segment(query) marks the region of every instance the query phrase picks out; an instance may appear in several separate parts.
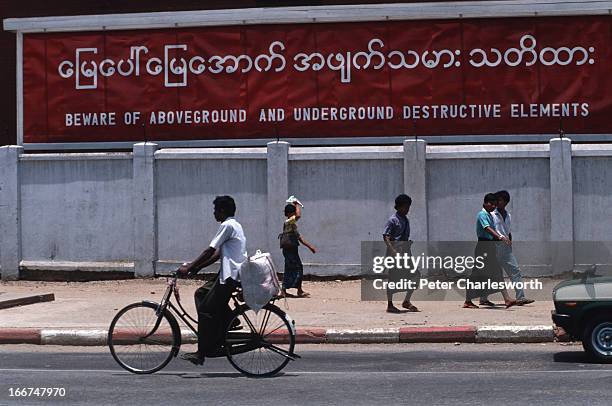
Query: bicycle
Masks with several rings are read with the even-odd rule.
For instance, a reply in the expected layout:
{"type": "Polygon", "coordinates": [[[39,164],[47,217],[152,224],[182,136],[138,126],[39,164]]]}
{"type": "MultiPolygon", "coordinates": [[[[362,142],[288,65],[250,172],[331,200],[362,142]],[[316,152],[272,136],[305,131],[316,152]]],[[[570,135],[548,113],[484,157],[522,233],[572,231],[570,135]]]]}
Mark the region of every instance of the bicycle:
{"type": "MultiPolygon", "coordinates": [[[[181,330],[175,314],[197,337],[197,321],[186,312],[181,303],[177,281],[179,275],[176,272],[168,278],[167,287],[160,303],[145,300],[128,305],[117,313],[110,324],[108,335],[108,346],[113,357],[120,366],[134,374],[149,374],[159,371],[178,355],[182,341],[181,330]],[[173,295],[178,307],[172,302],[173,295]]],[[[224,333],[222,352],[211,357],[227,357],[232,366],[246,376],[255,377],[269,377],[278,373],[291,361],[300,358],[294,351],[295,343],[295,323],[287,314],[274,304],[274,298],[258,312],[253,311],[244,302],[240,288],[231,297],[234,308],[224,333]]]]}

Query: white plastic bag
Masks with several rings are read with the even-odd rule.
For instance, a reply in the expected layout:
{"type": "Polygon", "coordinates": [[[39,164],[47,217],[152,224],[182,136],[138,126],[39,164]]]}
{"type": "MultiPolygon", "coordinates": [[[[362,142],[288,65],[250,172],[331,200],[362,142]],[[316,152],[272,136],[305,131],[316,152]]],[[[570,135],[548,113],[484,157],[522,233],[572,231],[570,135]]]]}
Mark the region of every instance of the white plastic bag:
{"type": "Polygon", "coordinates": [[[240,272],[240,278],[242,286],[244,298],[247,305],[256,312],[268,303],[272,298],[280,293],[280,285],[272,258],[269,253],[263,253],[258,249],[256,254],[248,258],[241,267],[240,272]]]}

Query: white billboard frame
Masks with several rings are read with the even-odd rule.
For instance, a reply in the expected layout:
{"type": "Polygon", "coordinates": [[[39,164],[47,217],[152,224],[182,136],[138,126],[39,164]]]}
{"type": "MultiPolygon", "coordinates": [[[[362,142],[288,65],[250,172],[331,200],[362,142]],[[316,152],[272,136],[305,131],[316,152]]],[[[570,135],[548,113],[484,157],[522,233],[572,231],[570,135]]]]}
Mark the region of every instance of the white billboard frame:
{"type": "MultiPolygon", "coordinates": [[[[529,17],[586,16],[612,15],[612,1],[538,0],[497,0],[491,1],[434,2],[428,3],[370,4],[234,9],[88,15],[21,18],[8,18],[3,21],[4,30],[15,32],[17,36],[16,48],[17,72],[17,142],[27,149],[45,150],[88,149],[131,149],[133,144],[142,141],[124,142],[24,143],[23,124],[23,34],[50,32],[70,32],[124,30],[275,24],[297,24],[447,19],[529,17]]],[[[559,136],[559,132],[550,134],[482,135],[418,136],[432,143],[505,143],[544,142],[559,136]]],[[[400,144],[408,137],[398,136],[382,137],[308,138],[281,138],[295,145],[345,145],[400,144]]],[[[245,146],[261,146],[278,138],[252,139],[169,141],[147,140],[169,147],[245,146]]],[[[612,142],[612,134],[582,134],[574,141],[595,142],[612,142]]]]}

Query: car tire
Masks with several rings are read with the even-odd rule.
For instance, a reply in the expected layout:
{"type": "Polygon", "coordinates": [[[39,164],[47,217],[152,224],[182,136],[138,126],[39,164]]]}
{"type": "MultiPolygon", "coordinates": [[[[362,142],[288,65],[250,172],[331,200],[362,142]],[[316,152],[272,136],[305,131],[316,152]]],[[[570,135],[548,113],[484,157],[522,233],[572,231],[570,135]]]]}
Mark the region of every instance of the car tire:
{"type": "Polygon", "coordinates": [[[594,360],[605,363],[612,363],[612,315],[598,316],[588,321],[583,333],[582,342],[584,349],[589,356],[594,360]]]}

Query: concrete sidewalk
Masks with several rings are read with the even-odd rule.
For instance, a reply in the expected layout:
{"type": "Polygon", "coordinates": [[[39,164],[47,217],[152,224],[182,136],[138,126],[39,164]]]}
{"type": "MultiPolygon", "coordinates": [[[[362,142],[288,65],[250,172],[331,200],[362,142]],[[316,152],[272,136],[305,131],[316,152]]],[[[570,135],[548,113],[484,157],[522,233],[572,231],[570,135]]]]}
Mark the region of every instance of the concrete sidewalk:
{"type": "MultiPolygon", "coordinates": [[[[304,289],[312,294],[310,298],[301,299],[293,298],[277,302],[295,321],[298,332],[298,342],[342,343],[375,342],[539,342],[552,341],[554,337],[550,313],[553,306],[551,301],[540,300],[530,305],[506,309],[500,306],[496,308],[466,309],[461,308],[462,301],[414,301],[422,312],[415,313],[387,314],[385,302],[361,302],[360,297],[360,281],[305,282],[304,289]]],[[[54,293],[56,301],[0,310],[0,343],[13,343],[24,342],[41,344],[88,345],[104,345],[107,329],[114,315],[125,305],[145,299],[159,302],[166,287],[164,278],[144,280],[77,282],[40,282],[30,281],[0,282],[0,291],[15,294],[29,294],[54,293]]],[[[180,280],[179,285],[183,304],[189,312],[195,314],[193,294],[202,281],[180,280]]],[[[556,281],[550,281],[544,290],[551,291],[556,281]]],[[[492,300],[501,302],[501,295],[493,295],[492,300]]],[[[191,341],[190,335],[185,331],[186,340],[191,341]]],[[[402,301],[399,293],[396,300],[402,301]]]]}

